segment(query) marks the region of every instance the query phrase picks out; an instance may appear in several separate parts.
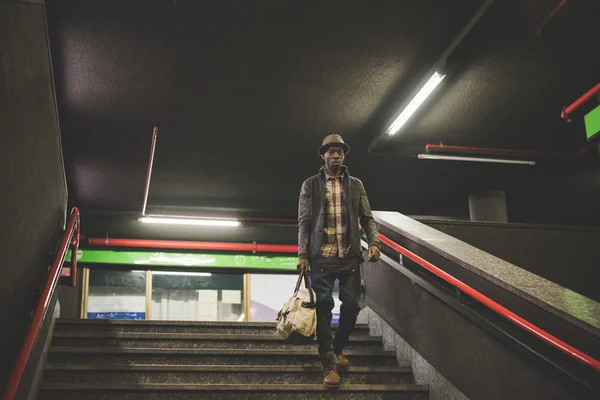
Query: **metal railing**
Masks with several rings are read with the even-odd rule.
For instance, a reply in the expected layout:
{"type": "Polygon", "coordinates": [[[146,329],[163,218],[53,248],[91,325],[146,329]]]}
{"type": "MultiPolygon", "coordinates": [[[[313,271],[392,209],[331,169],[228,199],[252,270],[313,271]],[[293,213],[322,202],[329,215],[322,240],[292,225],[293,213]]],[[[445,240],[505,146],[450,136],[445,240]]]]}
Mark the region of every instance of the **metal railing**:
{"type": "Polygon", "coordinates": [[[72,247],[71,256],[71,269],[70,274],[73,286],[75,284],[77,261],[77,252],[79,244],[80,230],[80,216],[78,208],[73,208],[65,230],[59,245],[56,256],[50,268],[49,275],[38,304],[34,312],[31,324],[22,347],[18,356],[4,392],[2,396],[2,400],[13,400],[16,394],[20,384],[26,367],[40,329],[49,306],[54,292],[61,276],[62,270],[69,248],[72,247]]]}
{"type": "Polygon", "coordinates": [[[502,306],[491,299],[422,258],[383,235],[379,234],[380,241],[391,248],[437,276],[475,299],[479,302],[511,322],[555,348],[568,355],[568,356],[600,373],[600,362],[557,338],[502,306]]]}

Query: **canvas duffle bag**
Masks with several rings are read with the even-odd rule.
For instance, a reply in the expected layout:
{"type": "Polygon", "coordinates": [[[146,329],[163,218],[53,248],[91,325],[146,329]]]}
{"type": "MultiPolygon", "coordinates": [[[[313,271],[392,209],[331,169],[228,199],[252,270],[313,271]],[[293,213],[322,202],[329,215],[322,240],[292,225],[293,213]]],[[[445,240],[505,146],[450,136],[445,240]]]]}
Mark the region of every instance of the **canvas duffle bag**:
{"type": "Polygon", "coordinates": [[[298,279],[293,296],[283,305],[277,316],[277,324],[276,329],[277,333],[282,339],[299,342],[313,340],[316,334],[316,325],[317,321],[316,314],[316,295],[310,285],[310,281],[304,272],[301,272],[298,279]]]}

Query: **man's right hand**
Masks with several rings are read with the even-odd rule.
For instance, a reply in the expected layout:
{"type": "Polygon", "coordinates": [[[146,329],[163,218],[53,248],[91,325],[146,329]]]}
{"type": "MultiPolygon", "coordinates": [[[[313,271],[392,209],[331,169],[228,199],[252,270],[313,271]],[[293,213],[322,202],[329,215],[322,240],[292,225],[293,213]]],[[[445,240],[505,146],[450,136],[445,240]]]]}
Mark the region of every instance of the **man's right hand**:
{"type": "Polygon", "coordinates": [[[302,271],[307,272],[309,267],[309,260],[304,258],[300,258],[298,263],[297,266],[298,271],[302,271]]]}

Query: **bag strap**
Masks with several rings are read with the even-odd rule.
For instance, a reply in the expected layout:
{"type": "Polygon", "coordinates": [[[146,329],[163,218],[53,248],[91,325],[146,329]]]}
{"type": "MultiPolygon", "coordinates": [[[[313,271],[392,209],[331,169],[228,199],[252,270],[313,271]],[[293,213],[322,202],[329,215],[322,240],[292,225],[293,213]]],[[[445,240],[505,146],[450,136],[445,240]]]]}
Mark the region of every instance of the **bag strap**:
{"type": "MultiPolygon", "coordinates": [[[[294,295],[295,296],[297,295],[301,284],[303,276],[304,278],[305,285],[308,290],[311,304],[315,302],[313,294],[313,290],[312,290],[310,281],[308,278],[306,271],[301,271],[298,278],[295,288],[294,295]]],[[[310,266],[308,270],[309,272],[310,270],[310,266]]]]}
{"type": "Polygon", "coordinates": [[[305,279],[305,285],[307,288],[311,288],[310,283],[307,277],[307,275],[305,271],[301,271],[298,278],[295,288],[294,294],[295,296],[298,292],[299,291],[303,276],[305,279]]]}

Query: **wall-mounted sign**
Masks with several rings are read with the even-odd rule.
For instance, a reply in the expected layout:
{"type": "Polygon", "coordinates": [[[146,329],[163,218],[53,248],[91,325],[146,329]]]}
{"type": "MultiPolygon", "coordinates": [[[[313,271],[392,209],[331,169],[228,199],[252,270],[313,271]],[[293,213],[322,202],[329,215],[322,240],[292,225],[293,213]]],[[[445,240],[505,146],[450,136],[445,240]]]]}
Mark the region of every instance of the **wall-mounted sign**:
{"type": "MultiPolygon", "coordinates": [[[[195,267],[228,268],[261,269],[282,271],[283,270],[296,271],[297,257],[287,256],[244,254],[220,254],[198,253],[159,252],[143,251],[120,251],[110,250],[80,249],[77,256],[78,262],[83,265],[88,264],[113,264],[139,266],[176,266],[195,267]]],[[[66,258],[70,261],[70,252],[66,258]]]]}
{"type": "Polygon", "coordinates": [[[596,136],[600,131],[600,105],[593,110],[589,113],[584,116],[584,119],[586,131],[586,136],[588,140],[589,140],[596,136]]]}
{"type": "Polygon", "coordinates": [[[115,319],[136,320],[145,320],[145,312],[87,312],[87,319],[115,319]]]}

